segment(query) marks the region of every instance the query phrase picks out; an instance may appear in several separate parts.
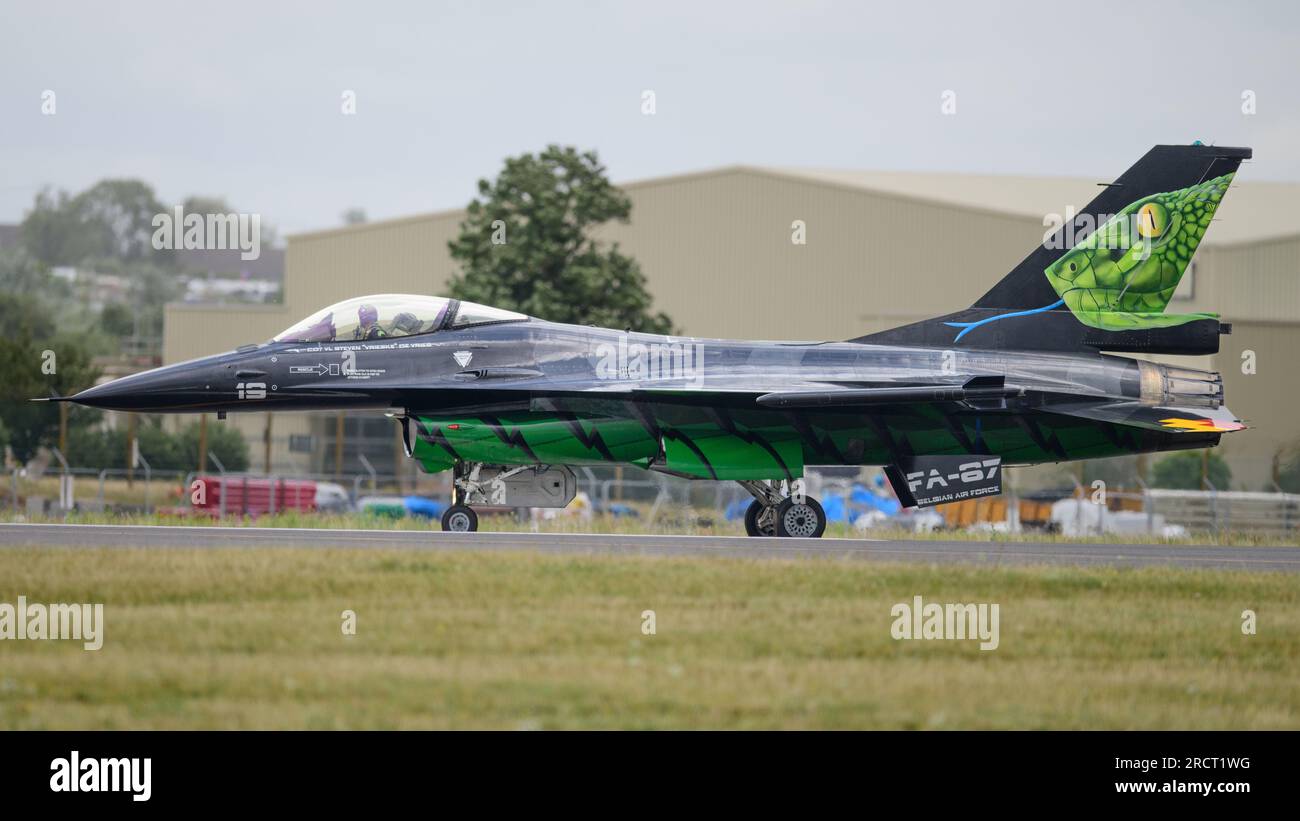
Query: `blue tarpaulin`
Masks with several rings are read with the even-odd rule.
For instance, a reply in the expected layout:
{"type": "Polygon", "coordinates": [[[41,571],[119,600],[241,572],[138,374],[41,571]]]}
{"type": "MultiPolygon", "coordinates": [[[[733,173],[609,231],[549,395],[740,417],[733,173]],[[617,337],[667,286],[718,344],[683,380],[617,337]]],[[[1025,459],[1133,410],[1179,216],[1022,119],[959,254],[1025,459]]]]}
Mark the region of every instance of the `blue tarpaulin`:
{"type": "MultiPolygon", "coordinates": [[[[847,502],[843,494],[833,494],[819,500],[824,508],[828,521],[836,521],[851,522],[864,513],[877,510],[890,517],[900,513],[901,507],[897,500],[890,496],[878,495],[863,485],[855,483],[852,487],[847,502]]],[[[725,514],[726,520],[737,520],[743,517],[752,500],[747,498],[743,498],[731,504],[727,509],[725,514]]]]}
{"type": "Polygon", "coordinates": [[[439,518],[448,506],[443,503],[426,497],[415,495],[411,495],[403,498],[404,505],[409,515],[430,518],[439,518]]]}

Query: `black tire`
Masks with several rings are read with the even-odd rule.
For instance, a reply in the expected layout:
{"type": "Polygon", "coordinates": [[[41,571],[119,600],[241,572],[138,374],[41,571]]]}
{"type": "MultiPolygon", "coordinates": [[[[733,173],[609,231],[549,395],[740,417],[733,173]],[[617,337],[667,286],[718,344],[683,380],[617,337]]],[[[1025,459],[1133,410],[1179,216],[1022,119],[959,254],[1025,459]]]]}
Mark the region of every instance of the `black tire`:
{"type": "Polygon", "coordinates": [[[478,527],[478,516],[470,507],[458,504],[453,504],[445,511],[441,518],[441,527],[443,531],[458,532],[475,532],[478,527]]]}
{"type": "Polygon", "coordinates": [[[768,537],[773,537],[777,536],[775,525],[775,516],[770,516],[767,526],[760,526],[758,520],[760,515],[768,508],[755,498],[747,509],[744,517],[745,529],[748,536],[755,537],[759,536],[768,537]]]}
{"type": "Polygon", "coordinates": [[[810,496],[804,496],[802,503],[797,503],[791,498],[784,499],[776,509],[776,523],[777,535],[784,537],[820,538],[826,529],[826,516],[822,507],[816,499],[810,496]]]}

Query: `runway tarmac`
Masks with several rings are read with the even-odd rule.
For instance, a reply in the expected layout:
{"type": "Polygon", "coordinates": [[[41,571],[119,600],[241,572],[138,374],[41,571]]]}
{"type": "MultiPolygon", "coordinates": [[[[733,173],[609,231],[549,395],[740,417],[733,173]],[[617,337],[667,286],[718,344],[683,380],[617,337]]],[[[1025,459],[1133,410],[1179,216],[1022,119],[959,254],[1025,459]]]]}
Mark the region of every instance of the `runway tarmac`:
{"type": "Polygon", "coordinates": [[[139,526],[36,524],[0,524],[0,546],[195,548],[227,547],[362,548],[399,548],[433,550],[528,551],[562,554],[709,556],[740,558],[845,558],[882,561],[965,563],[989,566],[1039,564],[1074,566],[1105,565],[1127,567],[1154,566],[1267,571],[1300,572],[1300,547],[1221,547],[1215,546],[904,540],[759,538],[700,536],[513,533],[446,533],[439,531],[404,531],[192,526],[139,526]]]}

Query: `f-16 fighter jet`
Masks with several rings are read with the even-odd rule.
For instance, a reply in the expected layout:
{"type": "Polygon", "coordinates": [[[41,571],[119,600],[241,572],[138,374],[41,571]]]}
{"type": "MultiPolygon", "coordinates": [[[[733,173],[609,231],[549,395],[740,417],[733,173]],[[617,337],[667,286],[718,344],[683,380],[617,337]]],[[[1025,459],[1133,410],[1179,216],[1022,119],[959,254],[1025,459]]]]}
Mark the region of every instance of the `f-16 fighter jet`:
{"type": "Polygon", "coordinates": [[[754,496],[745,520],[749,535],[818,537],[826,527],[822,506],[801,488],[808,466],[881,465],[903,505],[924,506],[1000,493],[1004,467],[1215,446],[1222,434],[1245,426],[1225,408],[1221,375],[1115,355],[1120,352],[1187,355],[1215,353],[1230,326],[1211,314],[1170,314],[1166,308],[1249,148],[1156,146],[969,307],[951,314],[846,341],[796,343],[661,336],[555,323],[505,310],[434,296],[385,294],[355,298],[322,309],[267,342],[118,379],[69,397],[85,406],[137,412],[217,412],[290,410],[385,411],[401,425],[407,452],[425,471],[452,471],[454,490],[441,526],[454,531],[477,530],[476,505],[564,507],[577,492],[573,465],[627,465],[693,479],[738,482],[754,496]]]}

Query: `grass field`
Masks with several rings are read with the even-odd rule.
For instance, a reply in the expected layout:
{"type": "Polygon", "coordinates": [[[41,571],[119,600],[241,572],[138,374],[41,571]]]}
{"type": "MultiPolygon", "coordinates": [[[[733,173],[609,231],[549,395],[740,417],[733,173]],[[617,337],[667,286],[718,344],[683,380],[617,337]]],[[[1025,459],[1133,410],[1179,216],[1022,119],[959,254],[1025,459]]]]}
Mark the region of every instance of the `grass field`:
{"type": "Polygon", "coordinates": [[[0,728],[1299,728],[1300,714],[1300,588],[1293,575],[1180,570],[1006,569],[818,561],[633,558],[328,549],[80,550],[0,549],[0,602],[104,602],[104,648],[88,652],[72,641],[0,641],[0,728]],[[895,641],[890,634],[890,607],[916,595],[933,602],[989,602],[1000,606],[1000,647],[986,652],[970,641],[895,641]],[[1242,635],[1240,614],[1247,607],[1258,612],[1258,635],[1242,635]],[[357,613],[357,635],[343,636],[341,614],[347,608],[357,613]],[[656,635],[643,635],[641,613],[656,612],[656,635]]]}

